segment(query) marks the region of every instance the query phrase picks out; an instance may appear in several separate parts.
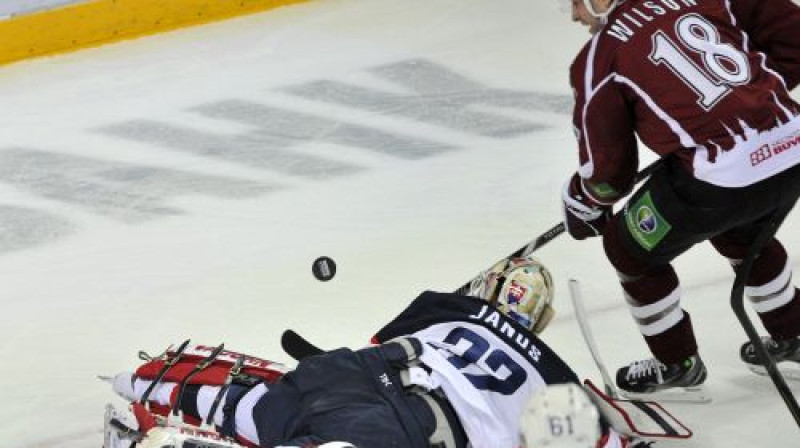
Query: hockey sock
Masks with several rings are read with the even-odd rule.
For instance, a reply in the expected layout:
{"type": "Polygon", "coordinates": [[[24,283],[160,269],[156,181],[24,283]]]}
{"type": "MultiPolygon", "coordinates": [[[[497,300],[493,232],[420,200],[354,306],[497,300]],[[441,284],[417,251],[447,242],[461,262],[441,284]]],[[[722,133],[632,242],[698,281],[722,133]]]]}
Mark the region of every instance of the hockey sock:
{"type": "MultiPolygon", "coordinates": [[[[777,340],[789,339],[800,335],[800,292],[792,286],[792,271],[786,251],[779,241],[773,238],[764,248],[756,259],[751,274],[746,283],[745,293],[770,335],[777,340]]],[[[712,243],[717,251],[728,259],[734,268],[739,264],[746,253],[748,245],[728,235],[712,238],[712,243]]]]}

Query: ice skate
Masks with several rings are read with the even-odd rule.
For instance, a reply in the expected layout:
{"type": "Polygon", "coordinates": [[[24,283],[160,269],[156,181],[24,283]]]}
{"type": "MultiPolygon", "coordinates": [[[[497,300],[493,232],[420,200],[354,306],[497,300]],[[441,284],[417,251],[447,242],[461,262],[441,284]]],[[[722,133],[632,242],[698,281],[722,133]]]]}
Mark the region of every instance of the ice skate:
{"type": "MultiPolygon", "coordinates": [[[[770,355],[785,378],[795,380],[800,380],[800,337],[782,341],[777,341],[769,337],[762,337],[762,342],[770,355]]],[[[767,375],[766,369],[759,358],[752,343],[749,341],[742,345],[740,352],[741,359],[748,367],[752,371],[761,375],[767,375]]]]}
{"type": "Polygon", "coordinates": [[[663,401],[664,402],[685,402],[706,403],[711,401],[710,397],[704,391],[703,384],[707,376],[707,370],[698,355],[694,355],[681,362],[672,364],[664,364],[654,358],[634,362],[629,365],[618,370],[616,381],[622,395],[631,398],[663,401]]]}

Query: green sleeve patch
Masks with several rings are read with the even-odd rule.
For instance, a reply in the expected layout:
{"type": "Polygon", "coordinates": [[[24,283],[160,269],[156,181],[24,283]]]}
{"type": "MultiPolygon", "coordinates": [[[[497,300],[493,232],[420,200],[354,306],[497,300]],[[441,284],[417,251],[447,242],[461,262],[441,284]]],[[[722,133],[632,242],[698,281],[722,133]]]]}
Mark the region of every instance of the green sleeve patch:
{"type": "Polygon", "coordinates": [[[590,182],[584,181],[584,184],[593,196],[602,199],[616,198],[620,196],[619,191],[609,184],[604,182],[595,184],[590,182]]]}

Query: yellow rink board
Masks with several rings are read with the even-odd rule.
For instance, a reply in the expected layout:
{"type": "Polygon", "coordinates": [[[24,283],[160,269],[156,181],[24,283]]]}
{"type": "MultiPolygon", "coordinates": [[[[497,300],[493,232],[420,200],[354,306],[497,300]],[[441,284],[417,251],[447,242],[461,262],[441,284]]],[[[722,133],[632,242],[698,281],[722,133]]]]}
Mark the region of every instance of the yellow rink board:
{"type": "Polygon", "coordinates": [[[262,11],[309,0],[94,0],[86,2],[11,18],[0,22],[0,65],[33,57],[70,51],[125,39],[137,37],[262,11]]]}

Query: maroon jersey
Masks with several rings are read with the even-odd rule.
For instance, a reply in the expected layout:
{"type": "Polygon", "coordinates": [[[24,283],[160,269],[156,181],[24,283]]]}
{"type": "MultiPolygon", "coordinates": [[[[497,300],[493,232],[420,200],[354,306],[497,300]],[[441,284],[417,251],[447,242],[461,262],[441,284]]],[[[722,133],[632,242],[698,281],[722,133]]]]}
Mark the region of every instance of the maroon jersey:
{"type": "Polygon", "coordinates": [[[638,167],[637,135],[645,145],[660,155],[677,154],[699,179],[724,187],[739,187],[752,184],[800,163],[800,106],[790,98],[788,90],[800,84],[800,7],[787,0],[626,0],[609,15],[607,22],[577,56],[571,67],[571,80],[576,100],[573,120],[580,147],[580,172],[586,192],[600,204],[614,203],[630,189],[638,167]]]}

